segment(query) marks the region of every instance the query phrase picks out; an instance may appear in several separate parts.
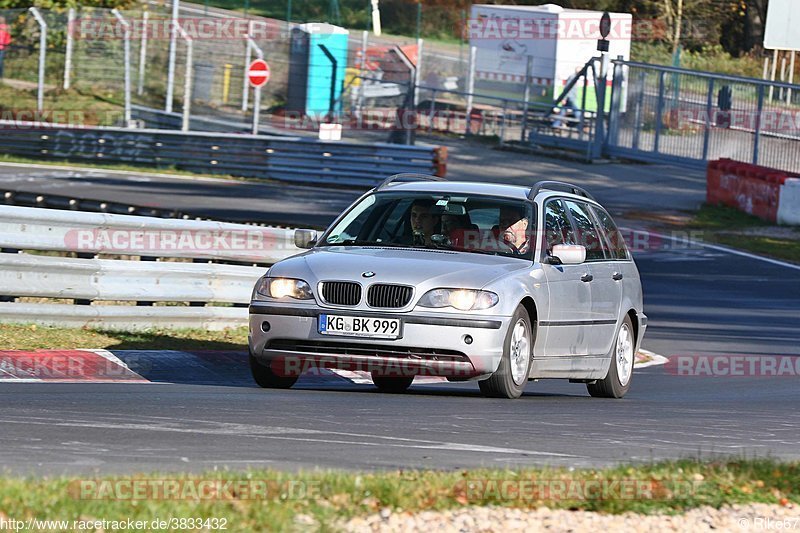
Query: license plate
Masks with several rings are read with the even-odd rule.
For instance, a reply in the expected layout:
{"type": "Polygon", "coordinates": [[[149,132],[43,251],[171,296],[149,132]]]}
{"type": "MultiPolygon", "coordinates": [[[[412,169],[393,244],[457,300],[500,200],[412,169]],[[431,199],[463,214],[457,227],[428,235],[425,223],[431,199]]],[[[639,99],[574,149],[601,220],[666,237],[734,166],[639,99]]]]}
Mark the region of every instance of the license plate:
{"type": "Polygon", "coordinates": [[[388,318],[375,318],[320,314],[318,326],[319,326],[319,334],[330,335],[375,338],[392,339],[396,339],[400,337],[402,324],[400,319],[388,318]]]}

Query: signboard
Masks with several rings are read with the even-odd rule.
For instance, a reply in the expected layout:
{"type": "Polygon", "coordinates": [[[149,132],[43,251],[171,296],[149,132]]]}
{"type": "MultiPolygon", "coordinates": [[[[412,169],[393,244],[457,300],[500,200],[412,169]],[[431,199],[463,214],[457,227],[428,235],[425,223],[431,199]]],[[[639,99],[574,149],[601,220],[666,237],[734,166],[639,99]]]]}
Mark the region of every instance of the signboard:
{"type": "Polygon", "coordinates": [[[797,0],[770,0],[768,6],[767,18],[765,31],[764,48],[772,50],[789,50],[800,51],[800,34],[797,30],[800,19],[800,11],[797,5],[797,0]]]}
{"type": "Polygon", "coordinates": [[[255,88],[260,88],[267,84],[270,78],[270,69],[268,64],[263,59],[257,59],[252,62],[248,70],[248,80],[251,86],[255,88]]]}

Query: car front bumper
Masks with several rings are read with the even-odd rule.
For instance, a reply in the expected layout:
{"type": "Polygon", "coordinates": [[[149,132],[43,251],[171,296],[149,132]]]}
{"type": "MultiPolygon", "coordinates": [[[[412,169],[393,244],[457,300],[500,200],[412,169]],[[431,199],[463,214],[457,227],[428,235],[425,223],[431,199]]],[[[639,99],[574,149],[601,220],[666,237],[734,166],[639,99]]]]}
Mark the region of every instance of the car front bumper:
{"type": "Polygon", "coordinates": [[[512,317],[484,315],[421,312],[393,313],[325,308],[312,304],[278,304],[270,302],[252,302],[249,311],[249,346],[251,354],[278,373],[284,375],[295,375],[312,368],[338,368],[352,370],[374,371],[388,375],[400,374],[434,375],[457,379],[472,379],[489,375],[497,369],[502,355],[504,340],[512,317]],[[367,339],[347,336],[327,335],[318,333],[318,318],[320,314],[330,314],[380,318],[402,318],[402,337],[394,340],[382,339],[367,339]]]}

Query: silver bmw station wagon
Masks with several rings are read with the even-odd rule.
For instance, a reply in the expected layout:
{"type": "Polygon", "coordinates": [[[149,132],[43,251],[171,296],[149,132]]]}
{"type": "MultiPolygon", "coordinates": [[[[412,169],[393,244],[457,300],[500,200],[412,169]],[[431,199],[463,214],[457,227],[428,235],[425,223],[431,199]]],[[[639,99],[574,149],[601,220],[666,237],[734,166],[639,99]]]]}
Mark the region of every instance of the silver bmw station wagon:
{"type": "Polygon", "coordinates": [[[532,187],[449,181],[428,175],[398,174],[362,196],[320,235],[311,230],[296,230],[295,243],[307,251],[274,264],[256,284],[249,310],[250,365],[256,383],[267,388],[289,388],[307,369],[332,368],[368,371],[378,389],[392,393],[406,390],[417,376],[440,376],[452,381],[476,380],[486,397],[518,398],[530,379],[561,378],[586,385],[591,396],[622,398],[630,388],[635,355],[646,329],[639,274],[621,235],[607,211],[580,186],[554,181],[538,182],[532,187]]]}

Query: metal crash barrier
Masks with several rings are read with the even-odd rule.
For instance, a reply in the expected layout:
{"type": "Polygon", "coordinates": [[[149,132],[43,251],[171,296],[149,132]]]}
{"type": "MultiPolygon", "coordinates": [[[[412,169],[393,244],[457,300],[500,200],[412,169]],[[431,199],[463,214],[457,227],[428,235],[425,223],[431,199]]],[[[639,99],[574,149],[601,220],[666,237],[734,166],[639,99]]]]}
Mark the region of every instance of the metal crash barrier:
{"type": "Polygon", "coordinates": [[[0,152],[39,159],[55,159],[129,164],[181,169],[195,172],[318,184],[369,187],[378,184],[389,175],[405,172],[431,173],[444,173],[441,151],[437,147],[408,146],[378,143],[364,144],[319,141],[311,139],[202,132],[189,133],[159,130],[110,128],[66,128],[40,124],[0,121],[0,152]]]}

